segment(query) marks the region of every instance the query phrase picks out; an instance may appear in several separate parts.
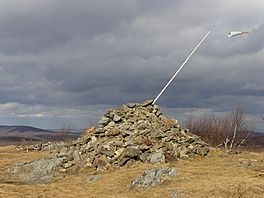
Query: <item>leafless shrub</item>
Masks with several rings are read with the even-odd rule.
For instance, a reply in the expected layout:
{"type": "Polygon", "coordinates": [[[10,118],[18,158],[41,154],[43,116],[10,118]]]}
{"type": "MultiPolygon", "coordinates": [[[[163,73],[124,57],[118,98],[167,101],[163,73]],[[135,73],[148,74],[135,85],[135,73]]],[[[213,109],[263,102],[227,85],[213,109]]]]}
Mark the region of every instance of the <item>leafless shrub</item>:
{"type": "Polygon", "coordinates": [[[69,127],[64,127],[66,128],[62,128],[58,133],[58,140],[64,142],[68,142],[70,138],[69,139],[69,134],[71,130],[71,128],[69,127]]]}
{"type": "Polygon", "coordinates": [[[34,144],[33,143],[33,141],[32,137],[26,136],[22,138],[21,141],[20,145],[17,146],[17,148],[21,148],[22,150],[26,150],[28,153],[30,145],[34,144]]]}
{"type": "Polygon", "coordinates": [[[197,119],[189,118],[185,126],[190,129],[191,132],[200,136],[207,142],[212,146],[217,147],[223,147],[226,149],[237,149],[241,147],[241,146],[245,144],[249,136],[254,129],[254,124],[246,119],[247,115],[243,108],[237,108],[229,114],[222,117],[217,117],[213,114],[204,116],[197,119]]]}

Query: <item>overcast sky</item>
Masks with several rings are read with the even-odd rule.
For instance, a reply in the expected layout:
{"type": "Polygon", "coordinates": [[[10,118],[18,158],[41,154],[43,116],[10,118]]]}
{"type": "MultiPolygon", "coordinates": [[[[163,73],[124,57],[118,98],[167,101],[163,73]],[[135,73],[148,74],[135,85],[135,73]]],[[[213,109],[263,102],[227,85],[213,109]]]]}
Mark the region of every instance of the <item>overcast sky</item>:
{"type": "Polygon", "coordinates": [[[249,118],[255,120],[262,131],[260,117],[264,112],[264,11],[264,1],[258,0],[243,1],[237,0],[121,0],[0,0],[0,125],[29,125],[42,128],[60,128],[70,126],[76,128],[86,127],[95,123],[107,108],[113,108],[128,102],[141,102],[147,99],[154,99],[173,74],[204,35],[211,29],[212,32],[157,103],[166,114],[183,121],[190,115],[197,115],[213,112],[217,114],[231,111],[238,106],[244,107],[249,114],[249,118]],[[247,36],[241,36],[230,39],[225,35],[230,31],[242,30],[252,32],[247,36]]]}

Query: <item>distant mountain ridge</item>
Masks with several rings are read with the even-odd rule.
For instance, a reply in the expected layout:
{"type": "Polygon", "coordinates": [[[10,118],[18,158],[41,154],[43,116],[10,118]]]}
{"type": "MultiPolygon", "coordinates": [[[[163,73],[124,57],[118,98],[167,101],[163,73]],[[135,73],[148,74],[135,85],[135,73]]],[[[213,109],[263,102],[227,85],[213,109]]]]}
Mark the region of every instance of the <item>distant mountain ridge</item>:
{"type": "Polygon", "coordinates": [[[70,131],[64,130],[66,131],[59,130],[55,131],[42,129],[30,126],[18,125],[12,126],[4,125],[0,125],[0,145],[5,145],[16,144],[20,143],[24,139],[30,140],[32,142],[54,141],[58,141],[64,139],[75,139],[79,137],[81,133],[75,133],[70,131]]]}
{"type": "Polygon", "coordinates": [[[12,126],[4,125],[0,125],[0,133],[7,132],[5,133],[19,132],[21,133],[30,131],[33,132],[53,132],[50,130],[46,130],[30,126],[18,125],[12,126]]]}

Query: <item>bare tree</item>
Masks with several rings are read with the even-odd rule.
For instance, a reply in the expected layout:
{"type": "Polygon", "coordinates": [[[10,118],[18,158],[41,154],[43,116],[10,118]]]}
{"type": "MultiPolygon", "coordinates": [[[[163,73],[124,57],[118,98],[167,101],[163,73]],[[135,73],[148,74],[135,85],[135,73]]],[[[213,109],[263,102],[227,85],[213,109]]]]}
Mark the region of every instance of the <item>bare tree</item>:
{"type": "Polygon", "coordinates": [[[204,116],[197,119],[190,117],[185,126],[190,129],[191,132],[200,136],[207,142],[213,146],[218,147],[223,147],[226,149],[233,149],[238,148],[245,143],[247,139],[250,134],[254,129],[254,125],[246,119],[247,115],[243,108],[237,108],[229,114],[222,117],[217,117],[213,114],[204,116]]]}
{"type": "Polygon", "coordinates": [[[28,153],[30,145],[32,145],[33,141],[32,137],[28,136],[24,136],[21,140],[21,145],[17,147],[23,148],[22,149],[27,151],[28,153]]]}
{"type": "Polygon", "coordinates": [[[247,122],[246,119],[247,115],[244,109],[242,108],[236,108],[231,114],[231,128],[230,132],[232,135],[230,141],[229,148],[237,147],[238,148],[243,144],[244,144],[251,132],[253,132],[254,126],[253,128],[252,123],[247,122]]]}
{"type": "Polygon", "coordinates": [[[71,126],[69,125],[66,127],[64,127],[61,129],[60,130],[58,133],[59,142],[60,141],[65,142],[69,141],[69,135],[71,134],[69,134],[71,130],[71,126]]]}

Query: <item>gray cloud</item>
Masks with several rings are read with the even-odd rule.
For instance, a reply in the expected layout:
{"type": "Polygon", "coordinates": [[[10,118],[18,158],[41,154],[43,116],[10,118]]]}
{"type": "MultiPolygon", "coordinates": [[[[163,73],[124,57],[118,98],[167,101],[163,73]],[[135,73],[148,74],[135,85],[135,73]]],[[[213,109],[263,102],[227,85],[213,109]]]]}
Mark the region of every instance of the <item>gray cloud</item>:
{"type": "Polygon", "coordinates": [[[1,1],[0,4],[3,10],[2,17],[6,18],[6,20],[0,20],[0,47],[1,45],[0,51],[3,53],[26,53],[24,52],[35,53],[41,51],[59,47],[67,44],[71,39],[78,38],[89,39],[95,35],[108,32],[114,30],[120,22],[130,20],[134,14],[134,5],[133,1],[124,2],[120,0],[104,1],[83,1],[79,0],[75,1],[67,0],[60,0],[56,1],[48,0],[44,2],[28,0],[21,3],[16,7],[16,3],[11,1],[9,2],[1,1]]]}
{"type": "Polygon", "coordinates": [[[89,116],[96,112],[104,112],[106,106],[114,107],[130,101],[138,102],[155,97],[206,32],[212,30],[208,38],[195,54],[158,102],[170,115],[178,116],[182,119],[191,113],[208,112],[214,112],[219,113],[229,111],[237,106],[245,106],[252,117],[257,118],[263,111],[264,88],[262,76],[264,75],[263,64],[263,10],[264,4],[256,0],[248,2],[222,0],[216,1],[204,0],[200,1],[150,0],[139,1],[135,0],[83,1],[60,0],[56,1],[49,0],[45,1],[38,0],[6,1],[0,0],[0,105],[2,124],[15,122],[36,125],[46,128],[59,127],[69,122],[77,127],[86,127],[95,116],[89,116]],[[227,32],[236,30],[252,31],[250,35],[230,39],[226,36],[227,32]],[[19,107],[3,110],[15,104],[19,107]]]}

